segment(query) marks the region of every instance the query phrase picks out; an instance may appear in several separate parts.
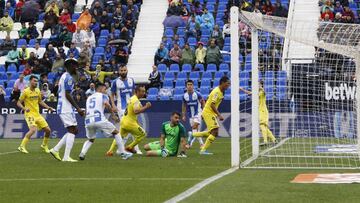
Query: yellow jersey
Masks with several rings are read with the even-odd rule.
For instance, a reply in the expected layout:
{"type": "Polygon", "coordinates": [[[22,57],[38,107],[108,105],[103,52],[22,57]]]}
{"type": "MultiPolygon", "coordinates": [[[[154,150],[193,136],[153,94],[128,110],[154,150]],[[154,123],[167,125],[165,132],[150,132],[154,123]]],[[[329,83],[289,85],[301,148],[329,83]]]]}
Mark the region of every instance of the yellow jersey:
{"type": "Polygon", "coordinates": [[[214,103],[216,108],[218,108],[224,97],[224,95],[222,91],[221,91],[219,87],[216,87],[216,88],[212,90],[210,94],[203,110],[203,113],[212,115],[216,115],[216,114],[211,107],[211,104],[214,103]]]}
{"type": "Polygon", "coordinates": [[[30,111],[29,112],[25,112],[25,116],[29,115],[36,116],[40,116],[39,109],[39,103],[42,99],[41,93],[39,89],[37,88],[33,91],[29,88],[31,87],[27,87],[22,93],[19,99],[19,100],[24,102],[25,106],[26,109],[27,107],[30,111]]]}
{"type": "Polygon", "coordinates": [[[122,122],[131,123],[137,123],[138,121],[137,114],[135,114],[134,110],[142,107],[141,103],[137,96],[135,95],[131,97],[127,105],[127,107],[124,113],[124,115],[122,119],[122,122]]]}
{"type": "Polygon", "coordinates": [[[261,88],[259,90],[259,111],[266,112],[267,112],[266,97],[265,91],[261,88]]]}

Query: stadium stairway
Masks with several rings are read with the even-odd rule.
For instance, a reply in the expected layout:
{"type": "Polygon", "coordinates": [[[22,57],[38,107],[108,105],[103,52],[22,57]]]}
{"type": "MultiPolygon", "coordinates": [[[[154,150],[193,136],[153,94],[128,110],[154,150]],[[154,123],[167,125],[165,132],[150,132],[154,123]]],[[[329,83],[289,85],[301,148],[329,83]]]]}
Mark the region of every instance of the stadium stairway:
{"type": "MultiPolygon", "coordinates": [[[[297,35],[301,33],[307,36],[311,36],[315,38],[317,37],[317,31],[319,23],[319,11],[318,0],[303,0],[299,1],[291,1],[289,6],[289,10],[287,22],[287,32],[291,31],[290,35],[297,35]],[[292,24],[292,22],[306,22],[306,31],[304,26],[297,26],[292,24]]],[[[290,58],[294,59],[295,58],[311,59],[315,58],[315,49],[313,46],[309,46],[285,39],[284,46],[283,55],[282,59],[290,58]]],[[[310,61],[300,60],[302,61],[292,61],[298,63],[306,63],[310,61]]]]}
{"type": "Polygon", "coordinates": [[[133,77],[136,82],[147,82],[148,76],[152,69],[154,54],[160,43],[163,32],[163,25],[162,23],[165,18],[168,5],[168,0],[152,0],[150,1],[144,1],[141,10],[136,31],[132,46],[132,52],[129,58],[128,64],[129,76],[133,77]]]}

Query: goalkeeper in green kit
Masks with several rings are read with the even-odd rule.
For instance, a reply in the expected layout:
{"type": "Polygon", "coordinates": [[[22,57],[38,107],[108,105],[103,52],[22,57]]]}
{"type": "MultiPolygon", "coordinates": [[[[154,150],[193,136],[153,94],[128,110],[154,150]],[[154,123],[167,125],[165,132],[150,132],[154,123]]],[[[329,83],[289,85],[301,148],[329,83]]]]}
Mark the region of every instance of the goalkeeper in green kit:
{"type": "Polygon", "coordinates": [[[177,112],[172,112],[170,121],[164,122],[162,125],[160,140],[146,144],[144,147],[147,156],[160,156],[165,157],[178,155],[178,157],[186,158],[187,157],[185,153],[187,141],[186,140],[186,131],[184,127],[180,122],[181,115],[177,112]],[[181,150],[179,154],[178,154],[179,146],[181,146],[181,150]]]}

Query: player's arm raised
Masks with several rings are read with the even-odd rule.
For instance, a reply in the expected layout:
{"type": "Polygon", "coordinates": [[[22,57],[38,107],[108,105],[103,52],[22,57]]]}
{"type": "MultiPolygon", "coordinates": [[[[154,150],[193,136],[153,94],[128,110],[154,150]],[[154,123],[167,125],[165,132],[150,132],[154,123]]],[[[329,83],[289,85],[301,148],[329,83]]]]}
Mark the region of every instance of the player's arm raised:
{"type": "Polygon", "coordinates": [[[252,93],[252,92],[245,89],[241,87],[239,87],[239,91],[241,91],[249,95],[253,94],[252,93]]]}
{"type": "Polygon", "coordinates": [[[134,113],[137,114],[143,113],[143,112],[151,107],[151,103],[149,102],[146,103],[145,106],[141,107],[140,104],[140,102],[136,102],[134,105],[134,113]]]}

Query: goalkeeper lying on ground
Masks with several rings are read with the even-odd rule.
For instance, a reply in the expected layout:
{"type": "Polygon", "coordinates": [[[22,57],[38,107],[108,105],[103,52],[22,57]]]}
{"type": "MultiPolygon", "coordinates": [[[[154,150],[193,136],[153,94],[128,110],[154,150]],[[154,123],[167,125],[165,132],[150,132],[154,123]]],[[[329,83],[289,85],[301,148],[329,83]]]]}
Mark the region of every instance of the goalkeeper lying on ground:
{"type": "Polygon", "coordinates": [[[178,152],[179,146],[181,144],[181,151],[177,157],[186,157],[185,151],[187,142],[186,139],[186,131],[183,125],[179,122],[181,115],[177,112],[173,112],[171,115],[170,121],[164,122],[162,125],[160,140],[146,144],[144,147],[147,156],[160,156],[164,157],[171,156],[176,156],[178,152]]]}

